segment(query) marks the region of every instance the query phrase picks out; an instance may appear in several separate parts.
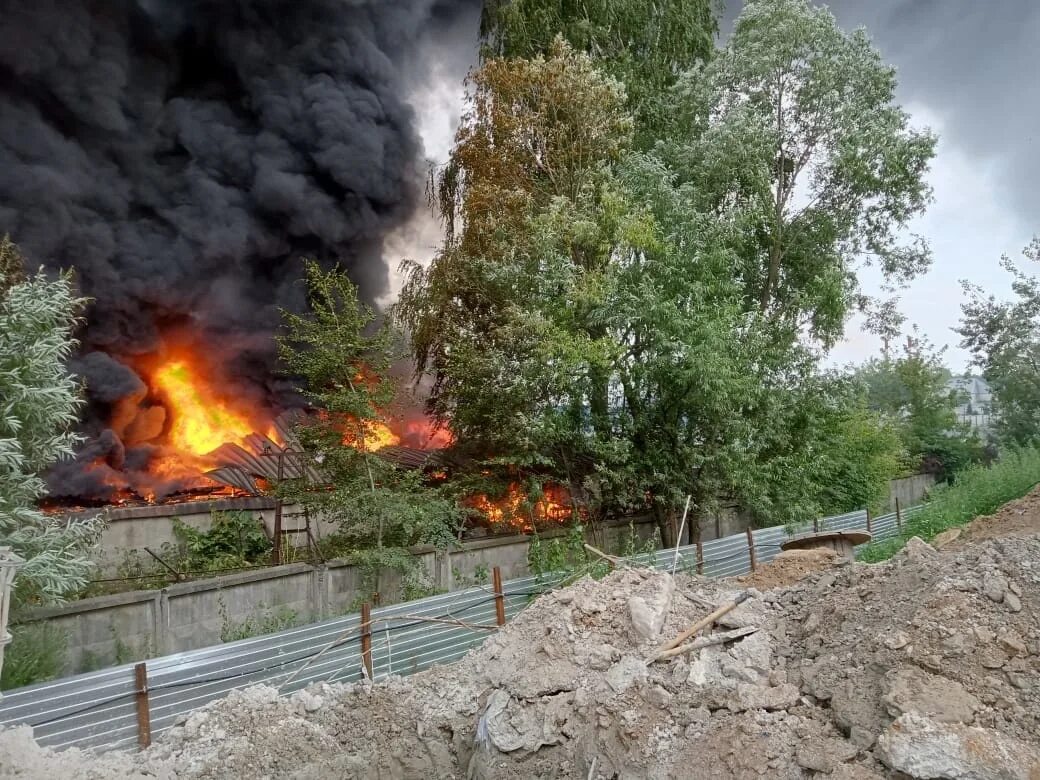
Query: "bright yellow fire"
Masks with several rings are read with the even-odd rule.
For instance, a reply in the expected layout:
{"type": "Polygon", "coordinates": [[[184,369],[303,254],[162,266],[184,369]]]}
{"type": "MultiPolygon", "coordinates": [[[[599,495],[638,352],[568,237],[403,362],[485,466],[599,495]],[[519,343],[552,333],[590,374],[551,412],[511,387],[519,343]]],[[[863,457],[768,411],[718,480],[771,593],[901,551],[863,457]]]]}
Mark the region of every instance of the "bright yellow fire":
{"type": "Polygon", "coordinates": [[[364,422],[362,426],[363,441],[359,440],[356,422],[350,424],[343,438],[344,443],[359,450],[373,452],[388,446],[400,445],[400,437],[396,434],[384,423],[369,420],[364,422]]]}
{"type": "Polygon", "coordinates": [[[226,442],[239,442],[253,432],[254,428],[247,417],[232,410],[225,402],[209,392],[205,383],[201,382],[187,361],[178,359],[162,365],[153,375],[152,380],[165,397],[171,421],[169,432],[169,443],[175,448],[197,455],[205,455],[213,451],[226,442]]]}

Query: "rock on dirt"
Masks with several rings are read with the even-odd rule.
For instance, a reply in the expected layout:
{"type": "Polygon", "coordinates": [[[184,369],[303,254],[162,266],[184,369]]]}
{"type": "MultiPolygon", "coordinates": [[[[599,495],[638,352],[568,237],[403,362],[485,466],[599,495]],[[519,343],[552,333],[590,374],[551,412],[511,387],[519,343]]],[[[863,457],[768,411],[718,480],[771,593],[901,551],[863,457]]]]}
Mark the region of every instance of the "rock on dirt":
{"type": "Polygon", "coordinates": [[[916,778],[948,778],[970,780],[1036,780],[1040,775],[1040,751],[1034,746],[987,729],[940,723],[921,715],[905,714],[893,723],[879,739],[879,755],[887,766],[916,778]]]}
{"type": "Polygon", "coordinates": [[[850,780],[909,778],[1031,778],[1040,746],[1040,536],[1021,535],[953,545],[940,552],[918,539],[883,565],[798,566],[798,579],[782,587],[759,582],[749,589],[751,597],[707,632],[754,626],[758,631],[733,641],[649,664],[658,648],[750,584],[623,568],[596,582],[588,578],[535,600],[509,624],[455,664],[375,684],[317,685],[283,698],[271,687],[249,687],[190,715],[143,753],[56,753],[37,747],[25,729],[0,731],[0,778],[138,778],[220,780],[227,778],[466,778],[470,780],[517,780],[521,778],[828,778],[850,780]]]}

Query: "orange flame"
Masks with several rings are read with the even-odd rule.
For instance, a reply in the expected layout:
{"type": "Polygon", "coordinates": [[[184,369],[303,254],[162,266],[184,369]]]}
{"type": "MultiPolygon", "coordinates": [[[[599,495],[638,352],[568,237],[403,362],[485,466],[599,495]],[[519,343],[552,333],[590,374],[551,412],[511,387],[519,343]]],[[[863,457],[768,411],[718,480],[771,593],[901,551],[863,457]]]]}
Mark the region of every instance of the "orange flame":
{"type": "Polygon", "coordinates": [[[161,366],[152,376],[152,381],[165,397],[171,420],[168,436],[169,444],[179,450],[198,456],[209,454],[226,442],[240,442],[256,429],[247,416],[233,409],[200,380],[187,360],[176,359],[161,366]]]}
{"type": "Polygon", "coordinates": [[[542,498],[534,503],[530,509],[524,505],[530,500],[517,483],[510,483],[506,495],[501,498],[493,499],[484,494],[479,494],[466,500],[465,504],[481,513],[492,526],[503,526],[523,531],[531,531],[535,525],[551,523],[560,524],[566,523],[572,516],[572,506],[566,490],[560,486],[551,484],[544,485],[542,498]]]}
{"type": "Polygon", "coordinates": [[[363,451],[376,451],[388,446],[395,446],[400,444],[400,437],[396,434],[385,424],[381,422],[369,420],[363,424],[363,440],[358,440],[354,437],[349,437],[348,443],[363,451]]]}

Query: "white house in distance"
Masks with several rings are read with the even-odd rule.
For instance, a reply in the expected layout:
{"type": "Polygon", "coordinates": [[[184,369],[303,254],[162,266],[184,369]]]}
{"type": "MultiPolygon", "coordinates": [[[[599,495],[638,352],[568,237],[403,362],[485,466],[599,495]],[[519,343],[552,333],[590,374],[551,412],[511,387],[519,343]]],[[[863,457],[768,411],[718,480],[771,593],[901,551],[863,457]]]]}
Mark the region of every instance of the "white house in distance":
{"type": "Polygon", "coordinates": [[[989,385],[985,379],[976,376],[952,377],[947,383],[947,387],[958,393],[960,402],[956,410],[959,421],[967,423],[979,431],[989,430],[996,416],[993,409],[992,393],[989,385]]]}

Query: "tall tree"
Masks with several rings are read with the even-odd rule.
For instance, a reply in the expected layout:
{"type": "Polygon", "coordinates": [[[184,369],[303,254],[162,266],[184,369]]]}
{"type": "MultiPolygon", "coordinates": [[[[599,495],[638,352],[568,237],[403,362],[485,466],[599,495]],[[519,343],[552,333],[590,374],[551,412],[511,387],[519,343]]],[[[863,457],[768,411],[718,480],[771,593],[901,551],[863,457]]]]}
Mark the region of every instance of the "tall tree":
{"type": "Polygon", "coordinates": [[[15,593],[18,606],[62,599],[85,586],[93,565],[88,556],[101,530],[101,521],[58,522],[37,510],[36,502],[47,493],[40,474],[61,458],[70,457],[77,438],[72,431],[80,404],[78,383],[64,365],[77,344],[72,337],[84,301],[76,296],[71,275],[65,274],[52,281],[41,272],[28,278],[24,273],[22,260],[12,242],[6,236],[0,239],[0,546],[9,546],[27,562],[17,575],[15,593]]]}
{"type": "Polygon", "coordinates": [[[902,246],[897,235],[930,201],[930,189],[924,177],[936,143],[932,133],[912,128],[908,116],[895,101],[896,73],[883,63],[864,32],[844,33],[826,9],[814,9],[804,0],[748,0],[724,49],[714,59],[682,76],[675,92],[671,134],[664,151],[686,192],[703,212],[740,225],[733,233],[738,260],[735,270],[743,284],[748,306],[768,315],[784,333],[805,332],[826,347],[841,335],[850,306],[860,301],[856,272],[861,265],[875,263],[895,282],[911,278],[927,267],[930,253],[920,237],[902,246]]]}
{"type": "Polygon", "coordinates": [[[377,591],[381,571],[390,568],[410,578],[419,572],[407,548],[418,543],[444,546],[453,542],[460,516],[453,502],[422,488],[419,474],[398,468],[375,454],[377,434],[397,388],[388,375],[396,337],[387,326],[375,327],[373,311],[358,300],[356,288],[340,268],[325,272],[316,263],[308,262],[305,267],[310,310],[306,316],[284,311],[285,333],[279,340],[280,355],[287,369],[305,381],[305,392],[320,411],[304,420],[297,431],[307,461],[315,468],[299,472],[304,476],[285,480],[278,491],[339,525],[342,538],[352,548],[351,559],[365,570],[377,591]]]}
{"type": "Polygon", "coordinates": [[[660,128],[662,98],[679,73],[712,55],[717,24],[710,0],[522,0],[490,0],[483,5],[482,30],[488,57],[528,59],[549,54],[556,37],[561,37],[578,51],[588,54],[599,68],[620,81],[626,89],[627,106],[636,120],[636,146],[649,147],[655,142],[660,128]]]}
{"type": "MultiPolygon", "coordinates": [[[[1002,266],[1013,276],[1012,287],[1015,299],[1011,301],[1000,301],[980,288],[964,283],[968,299],[962,306],[963,315],[958,331],[963,337],[962,346],[971,351],[975,364],[981,368],[993,391],[997,416],[997,429],[1001,439],[1008,444],[1024,445],[1040,442],[1040,277],[1019,268],[1009,257],[1003,257],[1002,266]]],[[[1024,258],[1034,263],[1040,262],[1040,237],[1036,237],[1023,252],[1024,258]]]]}
{"type": "Polygon", "coordinates": [[[923,266],[923,255],[897,249],[893,235],[928,199],[923,177],[934,139],[911,129],[893,100],[894,79],[862,36],[841,33],[830,16],[796,0],[764,0],[749,4],[728,47],[718,58],[683,75],[652,123],[633,120],[621,84],[597,68],[597,60],[559,41],[546,58],[487,60],[473,78],[474,94],[440,193],[461,221],[428,271],[414,270],[398,311],[411,332],[418,364],[436,377],[432,407],[460,436],[485,444],[485,452],[550,471],[610,510],[651,506],[668,541],[686,495],[704,512],[722,497],[735,497],[766,523],[807,516],[822,505],[820,454],[850,395],[817,370],[819,350],[837,338],[857,294],[855,269],[868,256],[879,256],[892,276],[911,276],[923,266]],[[631,135],[642,126],[662,128],[658,144],[643,144],[631,135]]]}

